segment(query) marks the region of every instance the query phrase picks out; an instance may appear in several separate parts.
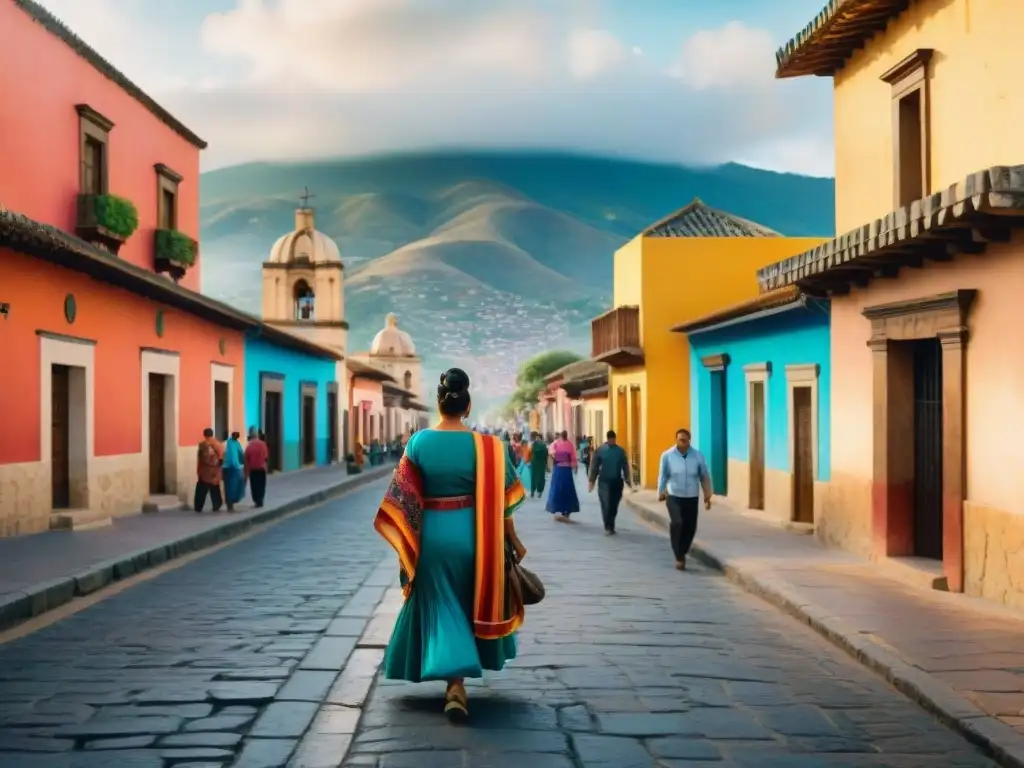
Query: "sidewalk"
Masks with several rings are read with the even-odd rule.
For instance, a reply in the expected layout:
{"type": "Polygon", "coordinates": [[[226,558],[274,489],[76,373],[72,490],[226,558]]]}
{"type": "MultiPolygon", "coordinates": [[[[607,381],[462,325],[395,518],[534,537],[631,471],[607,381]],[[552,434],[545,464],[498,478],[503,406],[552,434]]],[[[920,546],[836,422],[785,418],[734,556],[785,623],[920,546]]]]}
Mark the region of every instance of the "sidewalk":
{"type": "MultiPolygon", "coordinates": [[[[718,497],[709,513],[702,510],[698,536],[690,555],[725,574],[732,580],[800,618],[863,663],[884,675],[891,683],[973,741],[984,745],[1012,765],[1024,766],[1024,615],[962,595],[919,589],[880,575],[877,567],[853,554],[821,545],[814,537],[796,534],[738,512],[718,497]]],[[[667,530],[668,514],[651,490],[625,496],[625,501],[646,521],[667,530]]]]}
{"type": "Polygon", "coordinates": [[[343,465],[313,468],[269,477],[265,507],[256,510],[249,501],[237,506],[235,512],[202,513],[186,510],[128,516],[114,519],[112,526],[82,531],[51,531],[33,535],[0,539],[0,628],[7,628],[118,581],[183,555],[212,546],[245,533],[252,528],[390,474],[395,465],[391,463],[369,469],[358,475],[348,476],[343,465]]]}

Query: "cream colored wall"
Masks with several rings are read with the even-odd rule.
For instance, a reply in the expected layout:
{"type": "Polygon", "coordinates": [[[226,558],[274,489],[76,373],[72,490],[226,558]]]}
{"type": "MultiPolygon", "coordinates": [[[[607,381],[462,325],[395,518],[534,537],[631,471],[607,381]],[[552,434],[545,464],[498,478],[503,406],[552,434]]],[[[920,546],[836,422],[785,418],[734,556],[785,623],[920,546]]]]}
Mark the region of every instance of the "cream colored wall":
{"type": "Polygon", "coordinates": [[[642,294],[641,271],[641,262],[644,239],[642,236],[637,236],[616,251],[613,258],[613,306],[637,306],[641,304],[642,294]]]}
{"type": "Polygon", "coordinates": [[[891,86],[878,77],[918,48],[932,48],[935,52],[930,67],[931,193],[942,189],[972,173],[994,165],[1021,163],[1020,125],[1024,125],[1024,98],[1019,98],[1021,31],[1024,27],[1024,4],[1015,0],[919,0],[888,25],[886,31],[874,37],[865,48],[855,53],[835,79],[834,103],[837,231],[843,233],[885,215],[897,207],[894,201],[891,86]]]}

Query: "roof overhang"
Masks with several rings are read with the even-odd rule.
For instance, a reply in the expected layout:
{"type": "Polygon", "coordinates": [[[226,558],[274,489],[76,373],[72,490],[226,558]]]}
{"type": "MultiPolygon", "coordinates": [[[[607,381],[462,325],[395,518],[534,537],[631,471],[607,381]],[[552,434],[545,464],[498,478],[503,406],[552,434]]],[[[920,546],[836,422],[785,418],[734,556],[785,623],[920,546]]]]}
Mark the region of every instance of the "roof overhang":
{"type": "Polygon", "coordinates": [[[347,362],[348,373],[354,378],[383,383],[389,382],[390,383],[396,382],[395,378],[389,374],[383,371],[354,358],[350,358],[347,362]]]}
{"type": "Polygon", "coordinates": [[[585,390],[580,393],[581,399],[588,399],[602,397],[607,397],[609,391],[609,387],[606,383],[606,385],[585,390]]]}
{"type": "Polygon", "coordinates": [[[813,295],[846,294],[852,285],[865,286],[874,278],[895,278],[901,269],[921,267],[925,261],[950,261],[959,255],[984,253],[989,243],[1008,243],[1015,230],[1024,229],[1024,165],[993,167],[976,173],[940,192],[896,210],[885,216],[814,248],[758,270],[757,278],[763,292],[794,285],[813,295]]]}
{"type": "Polygon", "coordinates": [[[243,331],[251,338],[258,338],[314,356],[336,360],[344,359],[342,354],[272,326],[253,316],[199,293],[180,286],[164,277],[132,264],[55,227],[39,222],[0,206],[0,246],[89,276],[98,281],[120,288],[227,328],[243,331]]]}
{"type": "Polygon", "coordinates": [[[683,333],[690,336],[713,331],[805,307],[807,297],[794,285],[761,294],[753,299],[733,305],[680,325],[670,328],[672,332],[683,333]]]}
{"type": "Polygon", "coordinates": [[[570,380],[562,383],[562,388],[568,396],[574,399],[581,397],[582,393],[587,390],[593,389],[602,386],[607,386],[609,377],[607,372],[597,374],[570,380]]]}
{"type": "Polygon", "coordinates": [[[607,367],[588,359],[581,359],[568,364],[548,375],[544,380],[547,384],[564,383],[578,379],[595,375],[607,375],[607,367]]]}
{"type": "Polygon", "coordinates": [[[625,368],[638,367],[644,365],[644,357],[643,350],[638,347],[620,347],[606,351],[599,355],[592,357],[592,361],[607,364],[611,368],[625,368]]]}
{"type": "Polygon", "coordinates": [[[777,77],[784,78],[812,75],[819,76],[832,76],[843,67],[850,56],[874,35],[885,29],[891,20],[907,9],[910,0],[830,0],[807,26],[776,53],[777,77]]]}

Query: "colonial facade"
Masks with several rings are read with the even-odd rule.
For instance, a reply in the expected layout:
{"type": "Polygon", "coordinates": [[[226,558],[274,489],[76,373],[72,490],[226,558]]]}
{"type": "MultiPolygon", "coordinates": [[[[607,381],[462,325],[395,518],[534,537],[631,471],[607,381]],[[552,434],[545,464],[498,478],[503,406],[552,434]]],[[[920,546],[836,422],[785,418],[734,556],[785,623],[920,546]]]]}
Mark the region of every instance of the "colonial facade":
{"type": "Polygon", "coordinates": [[[778,54],[778,77],[829,76],[834,81],[837,221],[842,237],[763,268],[757,276],[765,292],[788,286],[831,298],[831,477],[816,528],[823,540],[918,571],[935,585],[1024,607],[1024,561],[1018,555],[1024,533],[1024,477],[1014,466],[1024,413],[1020,388],[1024,362],[1011,343],[1021,316],[1021,260],[1024,255],[1024,167],[1019,165],[1024,98],[1017,85],[1018,30],[1024,26],[1024,5],[1017,3],[970,3],[966,0],[919,0],[913,3],[832,4],[778,54]]]}
{"type": "Polygon", "coordinates": [[[244,397],[246,337],[258,335],[273,344],[323,355],[327,351],[200,294],[198,236],[198,153],[206,144],[41,8],[28,0],[0,1],[0,62],[8,72],[33,72],[35,77],[7,77],[2,90],[3,138],[0,147],[0,227],[0,346],[8,369],[0,409],[5,438],[0,445],[0,534],[32,533],[52,527],[96,526],[146,507],[180,504],[175,497],[187,498],[195,481],[195,446],[208,426],[222,436],[245,427],[244,397]]]}
{"type": "Polygon", "coordinates": [[[830,350],[829,301],[808,296],[793,287],[768,293],[678,326],[676,330],[687,335],[691,352],[691,428],[695,445],[706,454],[715,494],[726,496],[740,507],[765,511],[778,520],[812,526],[829,477],[830,413],[830,350]]]}
{"type": "Polygon", "coordinates": [[[557,422],[552,432],[567,431],[571,441],[575,442],[584,435],[595,435],[594,426],[603,427],[607,417],[605,406],[607,401],[608,365],[587,360],[569,364],[549,375],[546,379],[545,399],[558,415],[557,422]]]}
{"type": "Polygon", "coordinates": [[[646,229],[614,254],[613,308],[592,321],[592,359],[610,365],[608,428],[614,429],[631,459],[642,487],[656,485],[659,454],[674,442],[674,431],[689,424],[691,409],[690,348],[685,334],[673,333],[671,328],[720,308],[756,296],[758,289],[754,274],[755,269],[818,244],[820,239],[788,238],[755,223],[715,209],[698,200],[646,229]],[[680,287],[691,283],[699,278],[699,289],[687,291],[685,301],[680,301],[680,287]]]}

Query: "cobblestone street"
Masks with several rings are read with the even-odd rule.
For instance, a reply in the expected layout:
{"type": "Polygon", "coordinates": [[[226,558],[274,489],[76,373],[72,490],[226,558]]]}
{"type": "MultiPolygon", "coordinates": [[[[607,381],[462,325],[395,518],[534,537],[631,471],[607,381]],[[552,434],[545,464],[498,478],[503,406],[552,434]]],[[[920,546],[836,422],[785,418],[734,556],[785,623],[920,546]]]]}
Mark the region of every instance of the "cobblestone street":
{"type": "Polygon", "coordinates": [[[693,766],[792,768],[863,766],[901,768],[970,768],[993,765],[974,748],[805,627],[707,569],[676,573],[666,539],[640,523],[624,505],[616,538],[603,536],[595,496],[582,495],[584,509],[574,525],[556,525],[538,501],[528,501],[517,517],[532,568],[545,580],[549,597],[529,612],[518,659],[510,669],[470,686],[472,725],[453,728],[439,714],[444,686],[380,683],[364,703],[394,611],[393,597],[380,604],[395,579],[394,558],[369,525],[384,484],[376,483],[140,584],[0,649],[0,766],[15,768],[220,768],[334,768],[339,765],[367,768],[635,768],[693,766]]]}

